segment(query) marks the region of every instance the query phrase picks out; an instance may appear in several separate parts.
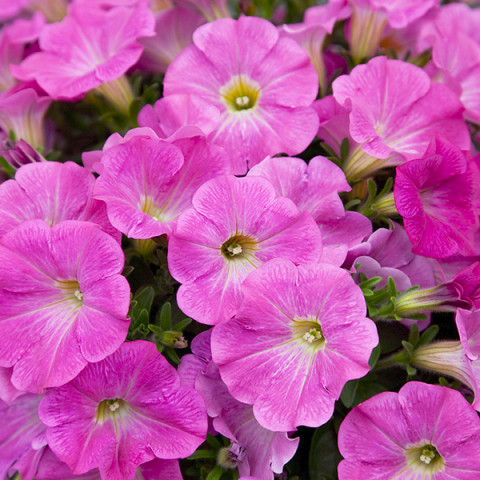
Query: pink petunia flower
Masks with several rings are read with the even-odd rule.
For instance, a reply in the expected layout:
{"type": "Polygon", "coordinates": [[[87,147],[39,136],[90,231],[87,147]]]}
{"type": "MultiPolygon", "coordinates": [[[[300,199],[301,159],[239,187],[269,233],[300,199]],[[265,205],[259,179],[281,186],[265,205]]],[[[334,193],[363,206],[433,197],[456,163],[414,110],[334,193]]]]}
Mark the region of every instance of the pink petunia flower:
{"type": "Polygon", "coordinates": [[[390,479],[407,479],[420,478],[432,480],[474,480],[480,476],[480,421],[477,414],[460,393],[449,388],[417,382],[409,382],[401,388],[398,393],[390,392],[380,393],[354,408],[346,417],[339,429],[339,450],[345,458],[338,466],[339,480],[390,479]]]}
{"type": "Polygon", "coordinates": [[[160,98],[153,106],[147,105],[139,112],[138,119],[139,126],[151,128],[159,137],[168,141],[173,141],[174,139],[200,135],[207,136],[215,130],[220,120],[220,113],[218,109],[200,97],[189,95],[178,94],[160,98]]]}
{"type": "Polygon", "coordinates": [[[464,154],[454,145],[440,137],[434,137],[422,158],[410,161],[397,167],[394,191],[395,206],[403,219],[406,232],[412,244],[412,252],[432,258],[444,258],[459,253],[465,255],[474,254],[473,234],[478,225],[474,205],[475,186],[479,183],[474,176],[477,172],[467,160],[464,154]]]}
{"type": "Polygon", "coordinates": [[[404,28],[424,15],[437,4],[440,0],[426,0],[419,2],[416,0],[391,0],[387,2],[383,0],[348,0],[351,6],[353,11],[346,28],[346,33],[349,41],[350,51],[355,62],[358,63],[373,56],[379,46],[380,40],[384,31],[387,26],[394,29],[399,29],[404,28]]]}
{"type": "Polygon", "coordinates": [[[189,8],[202,14],[209,22],[226,17],[231,17],[227,5],[227,0],[175,0],[175,4],[181,7],[189,8]]]}
{"type": "Polygon", "coordinates": [[[206,21],[200,13],[185,8],[177,7],[173,7],[162,10],[155,15],[155,35],[150,37],[139,39],[144,48],[142,55],[137,66],[147,72],[165,73],[167,68],[183,49],[192,44],[192,40],[193,32],[206,21]]]}
{"type": "Polygon", "coordinates": [[[49,390],[40,404],[39,416],[47,426],[46,436],[50,447],[58,458],[66,463],[76,475],[85,473],[94,468],[99,468],[101,478],[112,480],[133,480],[138,466],[156,458],[169,460],[190,455],[205,440],[207,424],[205,408],[200,395],[192,389],[181,387],[176,371],[157,350],[155,344],[145,341],[125,342],[116,352],[99,362],[90,364],[71,382],[61,387],[49,390]]]}
{"type": "Polygon", "coordinates": [[[219,175],[230,172],[229,166],[223,149],[215,145],[211,145],[201,136],[179,139],[173,145],[160,139],[151,131],[151,136],[142,135],[139,130],[138,135],[134,135],[127,141],[107,149],[101,158],[102,164],[102,172],[96,182],[94,193],[94,197],[106,203],[109,219],[114,226],[129,237],[139,239],[148,239],[164,234],[171,235],[179,215],[189,207],[194,193],[203,183],[219,175]]]}
{"type": "Polygon", "coordinates": [[[342,170],[326,158],[318,156],[311,159],[307,165],[302,159],[288,157],[272,158],[268,157],[249,171],[248,176],[256,176],[264,178],[270,181],[274,187],[277,194],[291,199],[301,211],[306,211],[312,214],[321,231],[323,248],[322,261],[340,266],[345,259],[348,249],[360,242],[371,233],[371,221],[357,212],[345,212],[343,204],[338,193],[351,190],[342,170]]]}
{"type": "MultiPolygon", "coordinates": [[[[101,476],[98,469],[93,469],[86,473],[78,475],[74,474],[65,462],[58,459],[52,452],[50,448],[46,448],[41,457],[33,480],[101,480],[101,476]]],[[[157,458],[139,466],[135,478],[143,480],[183,480],[180,469],[179,464],[177,460],[163,460],[157,458]]],[[[28,477],[22,477],[22,480],[32,480],[28,477]]]]}
{"type": "Polygon", "coordinates": [[[45,433],[46,427],[40,420],[37,413],[39,403],[42,397],[41,395],[25,394],[8,404],[0,400],[0,415],[2,428],[0,430],[0,478],[9,478],[15,471],[19,471],[23,479],[30,480],[34,475],[29,475],[29,471],[35,471],[38,460],[37,451],[46,445],[45,433]]]}
{"type": "Polygon", "coordinates": [[[315,427],[324,424],[332,415],[335,403],[347,381],[364,376],[369,370],[368,361],[373,348],[378,344],[378,334],[374,323],[365,316],[366,305],[363,295],[347,271],[328,264],[311,264],[296,266],[288,260],[276,259],[267,263],[248,276],[243,285],[244,299],[236,316],[215,326],[212,335],[212,356],[220,371],[221,376],[234,398],[244,403],[253,404],[253,412],[259,423],[266,428],[277,431],[291,430],[300,425],[315,427]]]}
{"type": "Polygon", "coordinates": [[[96,89],[105,96],[122,111],[127,111],[133,97],[128,81],[122,75],[140,59],[143,48],[138,42],[139,38],[154,35],[154,21],[153,14],[144,3],[140,2],[136,8],[118,7],[106,11],[97,7],[85,8],[80,5],[71,7],[69,12],[63,21],[46,26],[41,33],[39,39],[41,51],[30,55],[17,67],[11,67],[15,76],[23,81],[35,80],[53,98],[59,100],[76,100],[90,90],[96,89]]]}
{"type": "Polygon", "coordinates": [[[324,5],[308,8],[305,12],[303,23],[295,24],[285,24],[280,27],[280,31],[281,35],[294,40],[306,50],[317,72],[320,86],[320,92],[324,94],[327,88],[327,74],[323,54],[324,43],[327,36],[331,34],[336,23],[347,18],[351,15],[351,9],[346,0],[333,0],[324,5]]]}
{"type": "Polygon", "coordinates": [[[213,426],[217,432],[225,436],[231,440],[231,445],[220,452],[219,459],[231,468],[236,466],[240,475],[252,475],[267,480],[272,480],[274,472],[280,474],[283,470],[284,465],[292,458],[298,446],[299,440],[290,438],[286,432],[273,432],[262,427],[254,417],[252,406],[237,401],[230,394],[226,386],[221,380],[218,368],[211,358],[210,338],[212,330],[211,329],[196,336],[192,342],[191,347],[193,354],[182,356],[182,362],[179,366],[179,374],[183,384],[196,388],[204,398],[209,416],[213,418],[213,426]]]}
{"type": "Polygon", "coordinates": [[[33,163],[22,166],[16,173],[15,180],[8,180],[0,184],[0,238],[27,220],[36,219],[43,219],[52,226],[64,220],[77,220],[88,221],[99,225],[104,231],[120,241],[120,234],[110,223],[107,217],[105,204],[92,198],[95,179],[92,174],[85,169],[72,162],[61,163],[50,161],[33,163]]]}
{"type": "Polygon", "coordinates": [[[130,301],[130,290],[127,280],[120,275],[124,264],[123,252],[117,242],[93,223],[68,220],[51,227],[42,220],[29,220],[3,236],[0,242],[0,300],[2,307],[0,314],[0,367],[13,367],[12,382],[17,389],[40,393],[47,387],[59,386],[71,380],[90,362],[98,362],[119,348],[127,334],[129,321],[126,317],[130,301]]]}
{"type": "Polygon", "coordinates": [[[165,95],[188,94],[199,96],[221,111],[220,123],[208,138],[224,147],[233,160],[235,174],[244,174],[248,168],[260,162],[265,156],[279,153],[296,154],[304,150],[314,137],[318,125],[315,113],[310,107],[316,96],[318,88],[317,75],[306,52],[292,40],[280,37],[277,29],[269,22],[259,18],[242,16],[239,20],[223,19],[201,26],[195,32],[193,37],[194,45],[187,47],[168,68],[164,84],[165,95]]]}
{"type": "Polygon", "coordinates": [[[192,200],[193,208],[186,211],[178,218],[177,227],[169,241],[168,262],[171,275],[182,284],[177,292],[177,301],[183,312],[199,322],[212,325],[230,317],[236,313],[242,297],[240,286],[247,275],[263,263],[277,257],[286,258],[296,263],[303,263],[319,260],[322,248],[319,229],[308,212],[301,213],[291,200],[277,196],[271,183],[264,179],[256,177],[236,178],[232,176],[223,176],[209,181],[197,190],[192,200]]]}
{"type": "Polygon", "coordinates": [[[382,56],[371,59],[367,64],[355,67],[350,74],[339,77],[333,83],[334,97],[340,105],[350,110],[350,135],[360,145],[351,151],[345,167],[346,177],[351,181],[363,179],[384,166],[397,165],[424,155],[432,138],[436,133],[454,144],[459,148],[466,151],[470,149],[470,139],[467,128],[462,116],[463,109],[456,95],[446,86],[432,82],[424,70],[414,65],[397,60],[389,60],[382,56]]]}
{"type": "Polygon", "coordinates": [[[44,117],[53,99],[46,96],[40,97],[34,89],[28,88],[19,90],[12,90],[0,95],[0,128],[8,135],[12,130],[17,140],[23,139],[33,147],[45,147],[44,117]]]}

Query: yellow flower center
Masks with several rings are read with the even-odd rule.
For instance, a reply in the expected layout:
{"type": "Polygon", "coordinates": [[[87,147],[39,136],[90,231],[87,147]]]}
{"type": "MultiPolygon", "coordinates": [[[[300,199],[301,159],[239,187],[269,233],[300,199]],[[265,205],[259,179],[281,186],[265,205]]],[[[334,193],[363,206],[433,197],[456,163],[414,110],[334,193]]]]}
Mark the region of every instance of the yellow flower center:
{"type": "Polygon", "coordinates": [[[231,112],[238,112],[254,108],[258,103],[260,96],[260,85],[256,82],[243,74],[232,77],[228,83],[221,87],[220,91],[221,99],[222,101],[231,112]]]}

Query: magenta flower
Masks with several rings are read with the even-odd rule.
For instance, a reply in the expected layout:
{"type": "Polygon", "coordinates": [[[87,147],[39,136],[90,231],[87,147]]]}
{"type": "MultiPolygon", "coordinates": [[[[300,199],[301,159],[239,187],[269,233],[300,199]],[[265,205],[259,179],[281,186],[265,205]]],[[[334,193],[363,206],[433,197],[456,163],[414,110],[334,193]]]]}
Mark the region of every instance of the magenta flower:
{"type": "Polygon", "coordinates": [[[393,29],[403,29],[424,15],[437,4],[440,0],[427,0],[420,2],[416,0],[391,0],[387,2],[380,0],[349,0],[350,5],[352,6],[353,12],[346,29],[350,47],[350,51],[356,63],[360,63],[363,59],[367,59],[375,54],[383,34],[387,26],[393,29]]]}
{"type": "Polygon", "coordinates": [[[270,181],[274,187],[277,194],[291,199],[301,211],[308,211],[319,224],[333,220],[337,220],[345,215],[343,204],[338,193],[350,191],[351,188],[346,180],[342,170],[331,161],[321,156],[316,156],[310,160],[308,164],[303,159],[286,157],[272,158],[267,158],[250,170],[247,176],[256,176],[264,178],[270,181]]]}
{"type": "Polygon", "coordinates": [[[464,154],[454,145],[439,137],[435,137],[423,157],[406,163],[397,168],[394,191],[395,204],[398,211],[403,217],[405,229],[412,244],[414,253],[434,258],[444,258],[459,253],[465,255],[474,254],[473,234],[477,226],[477,214],[474,204],[475,187],[478,182],[475,176],[477,172],[466,159],[464,154]]]}
{"type": "Polygon", "coordinates": [[[324,5],[308,8],[305,12],[303,23],[297,24],[285,24],[280,27],[281,35],[294,40],[306,50],[317,72],[321,93],[325,93],[327,86],[327,74],[323,54],[324,43],[327,36],[332,33],[334,27],[336,22],[348,18],[351,14],[351,9],[346,0],[333,0],[324,5]]]}
{"type": "Polygon", "coordinates": [[[179,94],[160,98],[153,106],[147,105],[141,110],[138,116],[138,122],[141,127],[146,127],[150,128],[161,138],[170,141],[179,138],[200,135],[207,136],[216,128],[220,119],[220,113],[218,109],[209,103],[196,96],[179,94]]]}
{"type": "Polygon", "coordinates": [[[28,466],[35,470],[37,458],[35,452],[46,444],[45,435],[45,425],[39,420],[37,412],[39,403],[41,399],[42,395],[24,394],[11,403],[7,404],[0,400],[0,415],[2,428],[0,430],[0,477],[1,479],[9,478],[17,470],[21,472],[22,478],[28,480],[27,475],[29,468],[22,467],[23,459],[32,464],[28,466]]]}
{"type": "Polygon", "coordinates": [[[375,324],[365,316],[365,303],[363,295],[347,271],[328,264],[312,264],[296,266],[288,260],[277,259],[269,262],[248,276],[243,285],[244,301],[235,317],[215,326],[212,335],[212,355],[231,394],[240,402],[252,404],[255,417],[263,427],[273,430],[291,431],[299,425],[320,426],[332,416],[335,403],[347,381],[364,376],[369,370],[368,361],[373,348],[379,343],[375,324]]]}
{"type": "MultiPolygon", "coordinates": [[[[10,64],[19,64],[23,59],[25,48],[28,43],[33,43],[38,37],[45,22],[43,16],[37,13],[29,20],[23,19],[19,19],[11,24],[3,26],[0,35],[0,91],[4,92],[13,88],[17,83],[10,70],[10,64]]],[[[0,6],[2,13],[5,11],[5,7],[1,1],[0,6]]]]}
{"type": "Polygon", "coordinates": [[[129,140],[106,150],[102,157],[102,172],[95,185],[94,197],[106,203],[109,219],[114,226],[129,237],[139,239],[148,239],[164,234],[171,235],[179,215],[191,206],[191,200],[198,187],[211,178],[230,171],[223,151],[220,147],[208,144],[203,136],[179,139],[173,145],[154,136],[145,136],[140,133],[129,140]]]}
{"type": "Polygon", "coordinates": [[[318,260],[321,254],[321,241],[319,229],[309,213],[301,213],[291,200],[276,196],[273,186],[265,179],[255,177],[239,178],[224,176],[209,181],[197,190],[192,200],[193,208],[186,211],[178,218],[177,227],[169,242],[168,263],[171,275],[182,284],[177,293],[177,301],[183,312],[201,323],[214,324],[235,315],[242,297],[241,285],[246,276],[266,261],[277,257],[286,258],[296,263],[304,263],[318,260]]]}
{"type": "Polygon", "coordinates": [[[165,95],[180,94],[189,94],[201,97],[220,110],[221,118],[218,126],[209,138],[225,148],[233,158],[235,174],[241,174],[267,156],[283,152],[289,155],[299,153],[305,149],[314,137],[318,126],[316,116],[310,106],[315,99],[318,88],[317,75],[305,51],[292,40],[280,37],[277,29],[267,21],[259,18],[242,16],[239,20],[223,19],[198,27],[193,37],[194,45],[187,47],[168,68],[164,83],[165,95]]]}
{"type": "Polygon", "coordinates": [[[205,23],[205,18],[199,13],[185,8],[177,7],[172,7],[158,12],[155,17],[155,35],[151,37],[143,38],[140,41],[144,48],[143,53],[137,66],[148,72],[165,73],[170,64],[185,47],[192,44],[192,39],[193,33],[201,24],[205,23]]]}
{"type": "Polygon", "coordinates": [[[477,414],[459,392],[444,387],[416,382],[409,382],[401,388],[398,393],[388,392],[378,394],[353,409],[347,416],[340,427],[339,436],[339,450],[345,458],[338,466],[339,480],[390,479],[410,479],[417,478],[441,480],[453,479],[462,480],[473,480],[480,476],[480,421],[477,414]]]}
{"type": "Polygon", "coordinates": [[[5,234],[27,220],[36,219],[43,219],[52,226],[64,220],[78,220],[87,221],[98,224],[101,228],[119,241],[121,235],[110,223],[107,217],[105,204],[92,198],[92,194],[95,181],[94,176],[85,169],[72,162],[60,163],[50,161],[34,163],[25,165],[18,169],[14,180],[8,180],[0,185],[0,238],[5,234]]]}
{"type": "Polygon", "coordinates": [[[129,321],[126,317],[130,301],[130,289],[125,278],[120,275],[124,264],[123,252],[117,242],[94,224],[80,221],[63,221],[51,228],[44,220],[30,220],[3,236],[0,242],[0,300],[2,307],[0,314],[0,367],[13,367],[12,382],[15,387],[23,391],[41,392],[47,387],[62,385],[74,378],[89,362],[98,362],[119,348],[127,334],[129,321]]]}
{"type": "Polygon", "coordinates": [[[200,13],[209,21],[226,17],[230,17],[227,5],[227,0],[176,0],[175,2],[178,6],[192,9],[200,13]]]}
{"type": "Polygon", "coordinates": [[[46,96],[40,97],[34,89],[30,88],[26,88],[22,90],[10,91],[0,96],[0,127],[7,135],[12,130],[17,140],[23,139],[34,147],[45,147],[44,117],[51,103],[52,99],[46,96]]]}
{"type": "Polygon", "coordinates": [[[30,55],[17,67],[12,69],[15,76],[23,81],[34,80],[53,98],[59,100],[75,100],[89,91],[97,88],[122,110],[127,109],[132,98],[132,93],[127,81],[121,76],[140,59],[143,48],[138,42],[139,38],[154,35],[154,18],[147,6],[140,2],[136,8],[117,7],[106,11],[96,7],[86,8],[80,5],[71,7],[67,16],[60,22],[48,25],[43,30],[39,39],[41,51],[30,55]]]}
{"type": "Polygon", "coordinates": [[[345,170],[348,180],[355,180],[364,178],[383,166],[397,165],[424,155],[433,135],[437,134],[454,143],[462,150],[469,150],[470,140],[467,128],[462,116],[463,109],[456,95],[446,86],[432,82],[424,70],[411,64],[396,60],[387,60],[384,56],[372,58],[367,64],[355,67],[350,74],[339,77],[332,83],[335,100],[350,111],[350,135],[360,145],[350,153],[345,170]]]}
{"type": "Polygon", "coordinates": [[[207,424],[204,404],[199,394],[191,389],[181,387],[176,371],[157,350],[153,343],[142,341],[124,343],[115,353],[99,362],[90,364],[71,382],[61,387],[49,390],[40,404],[39,416],[47,426],[46,436],[50,447],[56,455],[70,467],[75,474],[85,473],[94,468],[99,468],[102,479],[119,480],[133,480],[138,466],[156,458],[173,459],[190,455],[205,440],[207,424]]]}
{"type": "Polygon", "coordinates": [[[351,190],[342,170],[326,158],[318,156],[311,159],[308,165],[301,159],[285,157],[275,158],[267,158],[250,170],[248,176],[255,176],[262,177],[270,181],[274,187],[277,195],[289,198],[294,202],[300,210],[310,212],[320,228],[323,247],[322,262],[330,263],[340,266],[345,259],[349,248],[355,246],[371,233],[372,226],[370,220],[356,212],[345,212],[343,204],[338,193],[351,190]]]}
{"type": "Polygon", "coordinates": [[[196,336],[192,342],[191,346],[193,354],[182,356],[182,362],[179,366],[179,373],[182,384],[196,388],[201,394],[206,404],[207,412],[213,419],[213,426],[217,432],[225,436],[231,440],[231,445],[221,450],[219,460],[231,467],[236,466],[240,475],[253,475],[265,480],[272,479],[274,472],[279,474],[283,472],[283,466],[293,457],[300,439],[291,439],[286,432],[273,432],[262,427],[254,417],[252,406],[237,401],[230,394],[226,386],[221,380],[218,368],[211,359],[210,337],[211,329],[196,336]]]}
{"type": "MultiPolygon", "coordinates": [[[[52,452],[50,448],[46,448],[40,460],[33,480],[101,480],[101,476],[98,469],[93,469],[86,473],[79,475],[73,473],[67,464],[58,459],[52,452]]],[[[180,470],[179,464],[177,460],[163,460],[157,458],[139,466],[137,471],[136,478],[143,480],[183,480],[180,470]]],[[[22,476],[22,480],[30,480],[30,478],[22,476]]]]}

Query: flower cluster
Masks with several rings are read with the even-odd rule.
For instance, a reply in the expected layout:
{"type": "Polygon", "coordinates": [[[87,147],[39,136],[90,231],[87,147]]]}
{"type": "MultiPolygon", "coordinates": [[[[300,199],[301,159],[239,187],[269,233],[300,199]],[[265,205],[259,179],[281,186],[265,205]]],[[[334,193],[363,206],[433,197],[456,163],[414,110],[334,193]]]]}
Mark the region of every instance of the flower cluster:
{"type": "Polygon", "coordinates": [[[0,480],[271,480],[278,478],[473,480],[480,477],[480,155],[480,12],[469,1],[413,0],[331,0],[324,2],[252,1],[202,0],[9,0],[0,10],[0,426],[0,480]]]}

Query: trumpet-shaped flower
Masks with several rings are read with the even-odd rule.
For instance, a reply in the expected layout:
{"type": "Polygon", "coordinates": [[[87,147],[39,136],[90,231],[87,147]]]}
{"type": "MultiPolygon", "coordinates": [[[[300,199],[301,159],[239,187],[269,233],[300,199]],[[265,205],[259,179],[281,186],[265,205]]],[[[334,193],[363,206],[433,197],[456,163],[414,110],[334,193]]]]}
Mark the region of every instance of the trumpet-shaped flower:
{"type": "Polygon", "coordinates": [[[373,348],[379,342],[375,324],[365,316],[366,307],[363,295],[347,271],[328,264],[311,264],[296,266],[288,260],[276,259],[267,263],[248,276],[243,285],[244,299],[236,316],[215,326],[212,335],[212,355],[231,394],[242,403],[252,404],[255,417],[263,427],[273,430],[292,430],[299,425],[320,426],[332,416],[335,403],[347,381],[364,376],[369,370],[368,361],[373,348]]]}
{"type": "Polygon", "coordinates": [[[130,290],[127,280],[120,275],[124,264],[124,255],[118,243],[95,224],[77,221],[64,221],[52,227],[42,220],[32,220],[26,222],[2,237],[0,241],[0,300],[2,307],[0,314],[0,367],[13,367],[12,382],[18,390],[41,392],[47,387],[63,385],[74,377],[90,362],[98,362],[119,348],[127,334],[129,321],[126,317],[130,301],[130,290]]]}
{"type": "Polygon", "coordinates": [[[126,80],[118,81],[128,69],[138,61],[144,47],[137,42],[139,38],[154,35],[154,21],[153,14],[144,3],[140,2],[135,8],[117,7],[106,11],[97,7],[85,8],[80,5],[71,7],[69,13],[62,21],[48,25],[41,32],[39,40],[41,51],[30,55],[18,66],[12,69],[15,76],[24,81],[35,80],[52,98],[60,100],[75,100],[97,87],[115,104],[126,109],[132,94],[126,80]]]}
{"type": "Polygon", "coordinates": [[[241,174],[267,156],[279,153],[296,154],[304,150],[314,137],[318,124],[316,116],[310,106],[315,99],[318,88],[317,75],[306,52],[292,40],[280,37],[277,29],[267,21],[259,18],[242,16],[239,20],[223,19],[201,26],[195,32],[193,38],[194,44],[186,48],[170,65],[165,76],[164,89],[166,97],[173,94],[191,94],[202,98],[220,110],[221,118],[217,127],[208,138],[225,148],[233,158],[235,174],[241,174]]]}
{"type": "Polygon", "coordinates": [[[171,234],[178,217],[182,212],[191,206],[191,200],[197,188],[209,179],[229,171],[227,160],[222,149],[215,145],[211,145],[201,136],[179,139],[173,144],[162,141],[151,131],[152,136],[137,135],[124,142],[106,150],[102,157],[102,172],[95,185],[94,197],[106,203],[109,219],[116,228],[131,238],[148,239],[164,234],[171,234]]]}
{"type": "Polygon", "coordinates": [[[476,212],[474,206],[474,199],[476,181],[473,166],[456,146],[436,136],[432,141],[424,157],[407,162],[397,168],[394,191],[395,204],[398,211],[403,217],[405,229],[410,239],[413,253],[435,258],[444,258],[459,253],[465,255],[474,254],[473,241],[473,233],[477,226],[476,212]]]}
{"type": "Polygon", "coordinates": [[[319,260],[322,249],[319,229],[308,212],[301,213],[291,200],[277,196],[271,183],[264,179],[256,177],[236,178],[232,176],[222,176],[208,182],[198,189],[192,200],[193,208],[186,211],[178,218],[176,229],[169,242],[168,263],[172,276],[182,283],[177,295],[178,306],[188,315],[202,323],[215,324],[235,314],[242,298],[241,285],[246,276],[263,263],[277,257],[286,258],[296,263],[303,263],[319,260]]]}
{"type": "Polygon", "coordinates": [[[104,231],[120,241],[120,234],[110,223],[107,217],[105,204],[92,198],[92,194],[95,180],[92,174],[85,169],[72,162],[61,163],[50,161],[27,164],[18,169],[14,180],[8,180],[0,185],[0,238],[5,234],[27,220],[36,219],[42,219],[52,226],[64,220],[78,220],[87,221],[98,224],[104,231]]]}
{"type": "Polygon", "coordinates": [[[291,439],[286,432],[273,432],[262,427],[254,417],[252,406],[237,401],[230,394],[226,386],[221,379],[218,368],[211,358],[210,338],[212,330],[197,335],[193,340],[191,346],[193,354],[183,356],[179,369],[179,374],[183,384],[196,388],[204,398],[209,416],[213,418],[213,426],[215,430],[230,439],[232,443],[221,451],[220,456],[224,455],[223,461],[231,467],[236,465],[240,475],[253,475],[266,480],[273,479],[274,472],[280,474],[283,470],[284,465],[291,459],[297,448],[299,439],[291,439]],[[257,448],[260,444],[265,448],[257,448]]]}
{"type": "Polygon", "coordinates": [[[350,111],[350,135],[359,145],[349,156],[345,170],[348,180],[358,180],[387,165],[397,165],[424,155],[434,134],[442,136],[462,150],[469,150],[470,140],[467,128],[462,116],[463,108],[457,96],[447,86],[432,82],[425,71],[414,65],[397,60],[389,60],[381,56],[372,59],[367,64],[355,67],[350,74],[339,77],[333,82],[333,93],[336,101],[350,111]]]}
{"type": "Polygon", "coordinates": [[[346,417],[339,429],[339,449],[345,459],[338,465],[339,480],[390,479],[406,479],[445,480],[449,479],[464,480],[473,480],[480,476],[480,419],[475,411],[459,392],[448,388],[419,382],[408,382],[398,393],[390,392],[380,393],[354,408],[346,417]]]}
{"type": "Polygon", "coordinates": [[[20,471],[22,475],[22,479],[30,480],[27,474],[32,467],[35,471],[37,457],[34,452],[46,444],[45,435],[45,425],[39,420],[37,412],[39,403],[41,399],[42,395],[24,394],[9,404],[0,401],[1,428],[0,433],[0,478],[4,479],[9,477],[16,471],[20,471]],[[32,464],[23,466],[23,462],[32,464]]]}
{"type": "Polygon", "coordinates": [[[200,395],[192,389],[180,386],[179,378],[175,370],[158,351],[154,344],[146,341],[126,342],[114,353],[103,360],[89,365],[71,382],[61,387],[49,390],[40,404],[39,417],[47,426],[46,436],[50,447],[58,458],[65,462],[75,474],[85,473],[94,468],[99,468],[101,478],[112,480],[133,480],[138,466],[156,458],[169,460],[190,455],[205,440],[207,424],[205,407],[200,395]]]}

